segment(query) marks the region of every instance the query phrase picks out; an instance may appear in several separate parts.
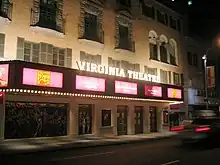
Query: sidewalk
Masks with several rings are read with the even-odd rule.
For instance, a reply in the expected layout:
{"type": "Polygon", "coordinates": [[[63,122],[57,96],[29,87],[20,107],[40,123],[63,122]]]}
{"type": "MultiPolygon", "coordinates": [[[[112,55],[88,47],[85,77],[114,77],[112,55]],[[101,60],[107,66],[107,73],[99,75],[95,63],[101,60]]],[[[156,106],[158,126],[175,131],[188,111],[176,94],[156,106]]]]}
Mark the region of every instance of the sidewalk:
{"type": "Polygon", "coordinates": [[[128,135],[120,136],[106,137],[102,137],[86,136],[73,139],[74,138],[67,137],[45,138],[28,139],[16,140],[5,140],[4,142],[0,143],[0,154],[11,154],[28,153],[32,152],[49,151],[74,148],[92,147],[110,145],[123,144],[135,142],[139,142],[153,140],[157,140],[177,135],[177,132],[163,132],[161,133],[142,134],[140,135],[128,135]]]}

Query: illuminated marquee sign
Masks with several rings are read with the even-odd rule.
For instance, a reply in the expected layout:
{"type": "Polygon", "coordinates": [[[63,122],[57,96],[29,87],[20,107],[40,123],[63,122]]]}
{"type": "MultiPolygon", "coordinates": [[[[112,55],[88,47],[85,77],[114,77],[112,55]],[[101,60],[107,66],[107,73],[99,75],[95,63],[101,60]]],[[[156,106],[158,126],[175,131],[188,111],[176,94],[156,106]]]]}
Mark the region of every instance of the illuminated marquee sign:
{"type": "Polygon", "coordinates": [[[162,87],[158,86],[149,85],[145,85],[145,96],[158,97],[162,97],[162,87]]]}
{"type": "Polygon", "coordinates": [[[182,97],[182,91],[180,89],[168,88],[167,91],[168,89],[167,93],[168,91],[168,98],[170,98],[181,99],[182,97]]]}
{"type": "Polygon", "coordinates": [[[91,91],[101,92],[105,92],[105,79],[98,78],[92,77],[82,76],[76,75],[76,89],[80,90],[91,91]]]}
{"type": "Polygon", "coordinates": [[[118,68],[113,67],[109,67],[101,65],[98,65],[93,63],[78,61],[76,61],[77,65],[79,70],[85,71],[92,72],[109,75],[121,77],[127,77],[131,79],[140,80],[156,82],[160,82],[160,80],[158,76],[144,73],[132,71],[130,70],[126,70],[118,68]]]}
{"type": "Polygon", "coordinates": [[[115,81],[115,93],[122,94],[138,95],[137,94],[137,85],[136,83],[132,83],[120,81],[115,81]]]}
{"type": "Polygon", "coordinates": [[[62,88],[63,86],[63,73],[47,71],[43,70],[32,69],[28,68],[23,68],[23,79],[22,83],[25,85],[31,85],[38,86],[49,87],[62,88]]]}

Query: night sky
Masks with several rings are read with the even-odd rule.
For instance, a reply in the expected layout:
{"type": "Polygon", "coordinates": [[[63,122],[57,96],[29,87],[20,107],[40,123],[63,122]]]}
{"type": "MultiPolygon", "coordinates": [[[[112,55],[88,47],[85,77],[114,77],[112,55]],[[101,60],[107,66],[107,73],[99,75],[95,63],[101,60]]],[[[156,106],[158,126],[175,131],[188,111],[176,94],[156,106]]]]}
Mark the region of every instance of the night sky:
{"type": "Polygon", "coordinates": [[[204,38],[205,39],[212,40],[220,31],[220,0],[192,0],[192,5],[188,7],[188,0],[175,0],[173,3],[172,0],[157,0],[173,8],[178,11],[188,14],[189,18],[189,24],[190,32],[198,35],[204,38]]]}

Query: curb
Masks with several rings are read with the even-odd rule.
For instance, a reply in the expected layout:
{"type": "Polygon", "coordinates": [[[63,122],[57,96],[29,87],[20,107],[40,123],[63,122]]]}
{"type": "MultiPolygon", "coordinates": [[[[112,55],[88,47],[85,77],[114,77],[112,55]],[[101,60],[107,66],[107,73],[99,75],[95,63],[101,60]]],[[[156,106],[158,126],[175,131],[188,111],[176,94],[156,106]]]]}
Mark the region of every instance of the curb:
{"type": "Polygon", "coordinates": [[[55,146],[46,148],[42,148],[30,150],[29,149],[25,150],[8,150],[0,149],[0,155],[5,156],[23,154],[27,154],[45,152],[49,152],[66,150],[73,149],[71,150],[77,149],[88,148],[93,147],[93,148],[97,147],[112,146],[131,144],[146,142],[152,142],[164,139],[169,139],[178,135],[173,135],[171,136],[164,136],[156,138],[143,139],[133,140],[115,141],[101,142],[103,141],[88,143],[80,143],[68,144],[64,144],[60,146],[55,146]]]}

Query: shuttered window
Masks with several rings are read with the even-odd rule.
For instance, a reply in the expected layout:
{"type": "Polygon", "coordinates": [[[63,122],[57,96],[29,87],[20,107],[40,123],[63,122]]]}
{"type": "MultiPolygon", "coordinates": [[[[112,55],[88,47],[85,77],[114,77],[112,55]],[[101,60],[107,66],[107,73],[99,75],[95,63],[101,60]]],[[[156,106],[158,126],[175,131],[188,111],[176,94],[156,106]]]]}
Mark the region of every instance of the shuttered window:
{"type": "Polygon", "coordinates": [[[17,41],[17,59],[26,61],[31,62],[48,64],[52,65],[68,67],[71,68],[72,66],[72,49],[66,48],[60,48],[56,47],[51,44],[45,43],[35,43],[27,41],[26,41],[22,38],[18,38],[17,41]]]}
{"type": "Polygon", "coordinates": [[[1,33],[0,34],[0,57],[4,57],[4,53],[5,39],[5,34],[1,33]]]}

